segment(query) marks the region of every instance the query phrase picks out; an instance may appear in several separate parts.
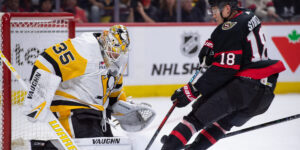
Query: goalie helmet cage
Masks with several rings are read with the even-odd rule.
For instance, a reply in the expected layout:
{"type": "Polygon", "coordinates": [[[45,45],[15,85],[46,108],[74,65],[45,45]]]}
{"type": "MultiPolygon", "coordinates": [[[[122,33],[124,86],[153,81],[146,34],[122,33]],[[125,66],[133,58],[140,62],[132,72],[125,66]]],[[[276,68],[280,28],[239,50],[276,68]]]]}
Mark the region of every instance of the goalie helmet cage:
{"type": "MultiPolygon", "coordinates": [[[[6,58],[10,61],[12,65],[21,76],[24,81],[28,84],[33,64],[39,53],[50,46],[62,41],[75,37],[75,26],[73,14],[69,13],[0,13],[1,25],[0,29],[1,33],[0,41],[2,50],[6,58]]],[[[48,128],[46,124],[31,123],[22,115],[21,108],[26,92],[18,82],[12,75],[9,69],[1,61],[0,66],[0,76],[1,74],[0,90],[0,149],[3,150],[18,149],[16,145],[24,146],[24,140],[37,139],[45,140],[50,138],[52,139],[56,137],[53,134],[48,128]]]]}

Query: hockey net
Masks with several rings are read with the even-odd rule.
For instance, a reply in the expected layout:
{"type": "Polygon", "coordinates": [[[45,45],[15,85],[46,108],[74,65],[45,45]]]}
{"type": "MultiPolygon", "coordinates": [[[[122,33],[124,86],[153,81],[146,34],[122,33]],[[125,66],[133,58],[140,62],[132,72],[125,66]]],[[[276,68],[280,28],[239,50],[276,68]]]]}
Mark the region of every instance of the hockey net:
{"type": "MultiPolygon", "coordinates": [[[[0,13],[1,23],[1,38],[0,36],[1,49],[5,56],[27,84],[29,84],[29,80],[33,64],[39,53],[52,45],[67,39],[70,37],[74,37],[75,27],[73,20],[73,15],[68,13],[0,13]]],[[[5,64],[1,62],[0,65],[0,113],[0,149],[27,149],[26,141],[33,139],[41,140],[52,139],[56,138],[45,123],[32,123],[27,121],[26,117],[22,114],[21,109],[26,92],[26,91],[17,80],[10,72],[8,68],[6,68],[5,64]]]]}

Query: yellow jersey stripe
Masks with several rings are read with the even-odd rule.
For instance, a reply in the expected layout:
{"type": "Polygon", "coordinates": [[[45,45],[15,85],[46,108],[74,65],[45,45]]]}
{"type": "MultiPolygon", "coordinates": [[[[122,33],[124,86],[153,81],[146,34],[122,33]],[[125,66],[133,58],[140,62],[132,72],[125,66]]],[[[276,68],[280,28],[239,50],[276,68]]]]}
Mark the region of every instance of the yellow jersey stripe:
{"type": "Polygon", "coordinates": [[[50,73],[52,72],[44,65],[38,60],[36,60],[34,64],[34,65],[40,69],[41,69],[50,73]]]}
{"type": "Polygon", "coordinates": [[[59,105],[55,106],[50,106],[50,110],[53,112],[60,112],[68,110],[79,109],[92,109],[90,107],[84,106],[74,106],[62,105],[59,105]]]}
{"type": "Polygon", "coordinates": [[[72,95],[62,91],[58,90],[55,92],[55,95],[61,96],[69,99],[73,99],[78,100],[78,98],[72,95]]]}

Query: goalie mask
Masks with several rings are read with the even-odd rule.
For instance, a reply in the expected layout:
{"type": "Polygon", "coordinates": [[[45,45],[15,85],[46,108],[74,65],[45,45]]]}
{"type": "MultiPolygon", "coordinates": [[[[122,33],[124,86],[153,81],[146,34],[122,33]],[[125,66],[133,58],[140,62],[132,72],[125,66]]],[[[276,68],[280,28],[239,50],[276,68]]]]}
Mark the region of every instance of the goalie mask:
{"type": "Polygon", "coordinates": [[[126,27],[122,25],[114,25],[108,30],[110,31],[104,31],[100,38],[102,45],[101,51],[105,64],[108,69],[110,74],[114,76],[116,76],[122,73],[122,72],[126,66],[128,61],[128,49],[130,42],[128,32],[126,27]]]}

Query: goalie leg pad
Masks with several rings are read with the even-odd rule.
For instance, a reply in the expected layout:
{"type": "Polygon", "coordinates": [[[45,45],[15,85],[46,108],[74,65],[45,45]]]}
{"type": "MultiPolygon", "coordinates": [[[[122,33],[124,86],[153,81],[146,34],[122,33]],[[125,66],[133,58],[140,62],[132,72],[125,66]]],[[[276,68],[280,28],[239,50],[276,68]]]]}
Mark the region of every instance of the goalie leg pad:
{"type": "Polygon", "coordinates": [[[131,101],[122,101],[120,100],[115,103],[112,107],[113,112],[112,116],[116,118],[119,122],[123,130],[130,132],[135,132],[140,131],[148,126],[153,120],[155,116],[155,112],[151,108],[149,104],[143,103],[137,104],[139,103],[134,103],[131,101]]]}
{"type": "Polygon", "coordinates": [[[31,148],[33,150],[40,150],[44,149],[47,150],[45,149],[54,150],[58,150],[60,148],[64,149],[63,148],[63,147],[59,145],[59,147],[58,147],[50,141],[36,140],[30,140],[31,148]]]}
{"type": "Polygon", "coordinates": [[[30,87],[29,87],[25,100],[24,99],[23,111],[28,117],[30,121],[43,120],[45,119],[47,115],[47,111],[43,111],[46,109],[49,109],[52,100],[54,96],[55,92],[59,85],[61,81],[61,78],[55,75],[40,69],[37,69],[32,78],[30,87]]]}

